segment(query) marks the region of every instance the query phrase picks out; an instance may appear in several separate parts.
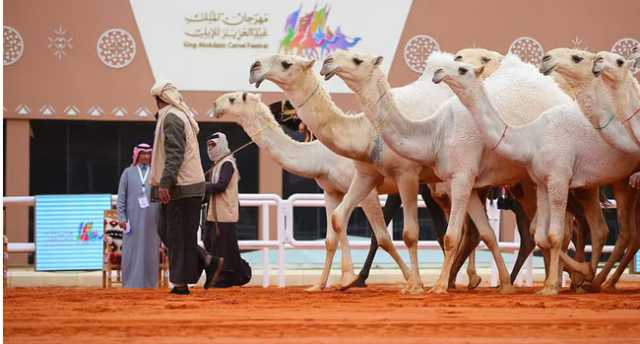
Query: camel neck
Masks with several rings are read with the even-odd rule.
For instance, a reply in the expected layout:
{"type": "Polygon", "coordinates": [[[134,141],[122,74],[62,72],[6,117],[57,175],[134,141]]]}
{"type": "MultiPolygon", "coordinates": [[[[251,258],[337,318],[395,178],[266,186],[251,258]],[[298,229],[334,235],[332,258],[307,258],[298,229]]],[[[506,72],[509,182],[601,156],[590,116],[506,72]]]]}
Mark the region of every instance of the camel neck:
{"type": "Polygon", "coordinates": [[[463,89],[454,90],[463,104],[469,111],[475,122],[485,142],[486,148],[513,161],[520,163],[527,163],[529,159],[529,153],[528,144],[535,142],[536,140],[533,130],[526,130],[531,124],[521,127],[515,127],[511,126],[503,120],[498,111],[493,105],[487,95],[483,81],[477,80],[474,86],[463,89]]]}
{"type": "Polygon", "coordinates": [[[627,132],[622,122],[616,116],[616,108],[612,98],[601,78],[594,78],[589,84],[581,88],[576,95],[576,99],[581,110],[594,128],[599,134],[608,144],[617,149],[626,153],[635,155],[640,154],[640,148],[632,137],[627,132]]]}
{"type": "Polygon", "coordinates": [[[432,164],[436,158],[437,147],[439,128],[437,119],[431,117],[420,120],[414,120],[407,117],[402,111],[429,111],[425,109],[399,109],[387,79],[382,74],[374,77],[365,86],[356,92],[365,111],[366,116],[387,145],[401,156],[426,164],[432,164]]]}
{"type": "Polygon", "coordinates": [[[286,170],[294,174],[309,178],[317,178],[322,172],[321,168],[316,168],[317,164],[315,161],[314,146],[318,143],[305,143],[297,142],[287,135],[275,120],[272,114],[266,105],[260,104],[252,114],[246,114],[240,117],[239,123],[251,138],[260,148],[265,150],[270,156],[273,159],[286,170]]]}
{"type": "Polygon", "coordinates": [[[362,115],[345,115],[343,111],[338,108],[324,88],[319,83],[316,76],[309,72],[298,87],[285,90],[287,97],[295,104],[303,104],[304,106],[296,108],[298,115],[316,137],[328,148],[338,154],[355,160],[368,161],[370,152],[375,135],[372,127],[362,115]],[[313,93],[316,88],[315,93],[312,97],[308,97],[313,93]]]}
{"type": "Polygon", "coordinates": [[[611,87],[611,96],[614,100],[618,118],[622,121],[627,131],[640,147],[640,86],[630,73],[619,87],[611,87]]]}

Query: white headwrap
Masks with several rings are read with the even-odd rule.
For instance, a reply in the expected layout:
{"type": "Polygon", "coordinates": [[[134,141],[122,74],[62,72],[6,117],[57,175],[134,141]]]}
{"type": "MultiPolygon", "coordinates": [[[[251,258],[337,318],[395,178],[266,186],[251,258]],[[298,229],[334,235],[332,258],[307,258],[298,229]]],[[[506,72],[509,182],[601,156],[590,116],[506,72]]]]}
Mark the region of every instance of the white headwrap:
{"type": "Polygon", "coordinates": [[[216,132],[209,137],[208,141],[213,141],[216,143],[215,147],[207,146],[207,151],[209,158],[212,162],[217,162],[231,152],[228,147],[228,142],[225,134],[220,132],[216,132]]]}
{"type": "Polygon", "coordinates": [[[157,96],[165,102],[183,111],[187,115],[192,126],[196,129],[196,134],[199,130],[199,127],[197,123],[194,118],[194,115],[189,107],[185,102],[183,97],[176,87],[171,82],[165,81],[157,81],[151,89],[151,96],[157,96]]]}

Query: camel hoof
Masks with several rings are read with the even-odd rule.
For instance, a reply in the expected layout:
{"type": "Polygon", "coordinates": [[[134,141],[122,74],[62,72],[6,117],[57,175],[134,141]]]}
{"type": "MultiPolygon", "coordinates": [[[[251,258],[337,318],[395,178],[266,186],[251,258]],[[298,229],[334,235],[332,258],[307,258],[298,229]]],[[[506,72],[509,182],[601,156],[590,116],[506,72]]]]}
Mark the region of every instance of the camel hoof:
{"type": "Polygon", "coordinates": [[[355,286],[355,284],[359,283],[365,287],[366,287],[365,281],[363,280],[360,282],[360,276],[350,276],[352,277],[342,279],[341,286],[339,289],[341,291],[345,291],[355,286]]]}
{"type": "Polygon", "coordinates": [[[427,292],[430,294],[447,294],[448,292],[446,287],[445,286],[436,284],[427,292]]]}
{"type": "Polygon", "coordinates": [[[607,280],[602,286],[602,291],[606,293],[617,293],[618,291],[618,289],[616,289],[615,285],[610,283],[607,280]]]}
{"type": "Polygon", "coordinates": [[[424,289],[422,285],[421,284],[417,284],[419,285],[408,286],[404,288],[401,290],[401,294],[408,295],[415,295],[422,294],[424,293],[424,289]]]}
{"type": "Polygon", "coordinates": [[[581,286],[576,288],[575,287],[574,292],[577,294],[586,294],[587,292],[587,290],[586,290],[581,286]]]}
{"type": "Polygon", "coordinates": [[[558,295],[558,289],[545,287],[537,292],[536,291],[536,295],[545,296],[551,296],[558,295]]]}
{"type": "Polygon", "coordinates": [[[516,293],[517,290],[516,289],[512,284],[507,284],[503,285],[500,285],[498,288],[498,293],[503,294],[512,294],[516,293]]]}
{"type": "Polygon", "coordinates": [[[319,285],[314,285],[310,287],[306,289],[305,288],[305,292],[311,293],[315,293],[320,292],[326,289],[323,287],[319,285]]]}
{"type": "Polygon", "coordinates": [[[582,285],[585,281],[585,276],[579,273],[575,273],[575,272],[570,274],[571,283],[571,287],[572,289],[576,289],[582,285]]]}
{"type": "Polygon", "coordinates": [[[478,287],[482,280],[480,276],[476,275],[474,275],[469,278],[468,289],[471,290],[472,290],[478,287]]]}
{"type": "Polygon", "coordinates": [[[598,293],[601,291],[601,287],[599,284],[595,283],[586,283],[582,285],[581,288],[582,289],[590,293],[598,293]]]}

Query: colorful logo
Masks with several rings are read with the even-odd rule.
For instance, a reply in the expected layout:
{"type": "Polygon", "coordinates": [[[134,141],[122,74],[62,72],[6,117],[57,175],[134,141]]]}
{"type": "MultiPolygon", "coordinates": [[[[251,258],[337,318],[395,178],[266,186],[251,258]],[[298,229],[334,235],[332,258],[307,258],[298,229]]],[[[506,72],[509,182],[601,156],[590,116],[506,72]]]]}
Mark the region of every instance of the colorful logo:
{"type": "Polygon", "coordinates": [[[97,229],[93,229],[93,222],[86,222],[88,223],[81,222],[79,226],[78,234],[75,239],[84,242],[95,240],[102,240],[103,236],[97,229]]]}
{"type": "Polygon", "coordinates": [[[302,5],[287,17],[284,29],[285,35],[280,42],[279,52],[286,54],[294,54],[314,59],[322,59],[325,55],[337,50],[349,50],[358,44],[363,39],[360,37],[350,37],[342,33],[340,26],[337,26],[334,31],[327,23],[328,18],[331,10],[328,5],[318,9],[316,4],[311,12],[301,16],[302,5]]]}

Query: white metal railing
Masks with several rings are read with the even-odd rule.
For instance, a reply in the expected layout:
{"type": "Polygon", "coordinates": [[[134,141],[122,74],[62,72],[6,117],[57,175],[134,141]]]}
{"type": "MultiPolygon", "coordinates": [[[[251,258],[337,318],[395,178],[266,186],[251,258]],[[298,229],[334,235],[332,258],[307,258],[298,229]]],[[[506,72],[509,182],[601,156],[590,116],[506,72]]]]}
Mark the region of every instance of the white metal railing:
{"type": "MultiPolygon", "coordinates": [[[[280,288],[285,286],[285,248],[302,249],[325,249],[325,244],[323,240],[306,241],[294,239],[294,207],[324,207],[324,194],[294,194],[284,200],[276,194],[239,194],[240,206],[247,207],[258,207],[259,211],[261,240],[242,240],[238,242],[241,249],[258,249],[262,251],[262,287],[268,287],[270,283],[270,249],[277,249],[277,284],[280,288]],[[277,232],[275,240],[270,239],[270,207],[276,208],[276,224],[277,232]]],[[[499,238],[500,225],[500,212],[495,205],[487,201],[487,213],[490,224],[497,238],[499,238]]],[[[518,284],[531,285],[533,281],[533,269],[532,256],[529,256],[518,279],[518,284]]],[[[3,204],[18,204],[31,206],[35,205],[35,196],[7,196],[3,198],[3,204]]],[[[8,243],[8,251],[15,253],[26,253],[35,252],[35,243],[25,242],[27,243],[8,243]]],[[[498,246],[502,252],[513,253],[516,258],[520,247],[519,238],[516,230],[516,240],[512,242],[498,242],[498,246]]],[[[440,249],[438,241],[418,241],[418,248],[440,249]]],[[[495,261],[491,258],[491,273],[490,284],[493,286],[497,285],[498,277],[495,261]]],[[[366,241],[357,241],[349,244],[353,248],[368,248],[370,243],[366,241]]],[[[403,241],[395,240],[393,245],[399,248],[406,248],[403,241]]],[[[611,252],[613,248],[612,244],[604,247],[603,252],[611,252]]],[[[386,201],[387,196],[383,195],[378,198],[382,206],[386,201]]],[[[419,199],[418,206],[422,208],[427,207],[423,201],[419,199]]],[[[391,222],[387,228],[392,236],[393,225],[391,222]]],[[[585,252],[591,252],[591,246],[585,246],[585,252]]],[[[478,249],[488,249],[482,242],[478,249]]],[[[605,208],[615,208],[615,200],[613,203],[605,208]]],[[[115,204],[117,196],[113,195],[111,201],[115,204]]]]}

